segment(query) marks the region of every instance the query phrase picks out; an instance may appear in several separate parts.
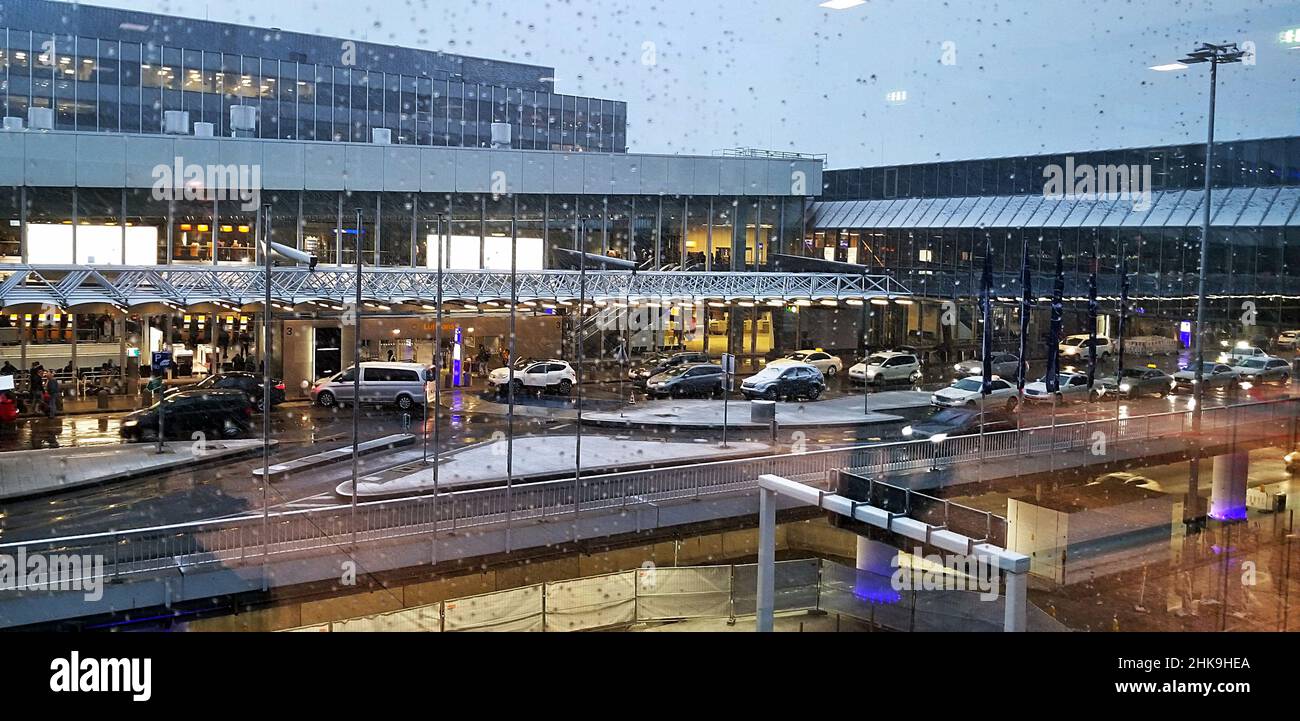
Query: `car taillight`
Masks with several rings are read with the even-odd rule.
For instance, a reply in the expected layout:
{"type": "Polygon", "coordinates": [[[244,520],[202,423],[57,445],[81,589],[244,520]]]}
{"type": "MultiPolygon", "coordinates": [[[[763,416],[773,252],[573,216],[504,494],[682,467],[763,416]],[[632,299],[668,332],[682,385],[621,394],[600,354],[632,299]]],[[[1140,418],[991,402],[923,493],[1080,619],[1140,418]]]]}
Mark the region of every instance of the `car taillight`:
{"type": "Polygon", "coordinates": [[[281,391],[285,390],[286,386],[283,382],[282,382],[273,387],[277,390],[281,390],[281,391]]]}
{"type": "Polygon", "coordinates": [[[253,406],[245,406],[244,409],[245,415],[252,418],[253,412],[253,406]]]}

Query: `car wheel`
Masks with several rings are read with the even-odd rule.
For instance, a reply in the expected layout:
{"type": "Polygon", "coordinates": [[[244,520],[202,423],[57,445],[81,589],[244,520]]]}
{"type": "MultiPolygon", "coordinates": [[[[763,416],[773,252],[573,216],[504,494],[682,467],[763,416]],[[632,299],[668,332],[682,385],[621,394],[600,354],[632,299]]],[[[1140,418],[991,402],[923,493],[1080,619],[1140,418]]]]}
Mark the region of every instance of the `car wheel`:
{"type": "Polygon", "coordinates": [[[558,392],[563,395],[569,395],[572,389],[572,382],[567,379],[562,379],[558,385],[558,392]]]}
{"type": "Polygon", "coordinates": [[[971,409],[976,409],[976,404],[974,400],[969,400],[964,403],[966,408],[971,409]]]}
{"type": "Polygon", "coordinates": [[[318,405],[327,408],[334,407],[337,403],[335,395],[328,391],[323,391],[318,395],[317,400],[318,405]]]}
{"type": "Polygon", "coordinates": [[[413,399],[410,396],[402,395],[397,398],[397,407],[403,411],[408,411],[413,407],[414,403],[413,399]]]}
{"type": "Polygon", "coordinates": [[[265,402],[264,398],[256,398],[253,403],[255,410],[259,413],[265,412],[265,402]]]}
{"type": "Polygon", "coordinates": [[[221,428],[221,437],[229,439],[238,437],[242,433],[242,429],[237,424],[232,421],[226,421],[221,428]]]}
{"type": "Polygon", "coordinates": [[[813,387],[808,393],[808,398],[811,402],[817,400],[823,390],[819,387],[813,387]]]}
{"type": "Polygon", "coordinates": [[[515,379],[511,385],[516,396],[521,395],[524,391],[524,385],[521,380],[515,379]]]}
{"type": "Polygon", "coordinates": [[[778,394],[775,388],[769,388],[763,395],[764,400],[770,400],[774,401],[778,399],[778,394]]]}
{"type": "Polygon", "coordinates": [[[922,375],[920,371],[916,370],[911,373],[909,377],[909,382],[913,384],[917,383],[921,379],[922,375]]]}
{"type": "Polygon", "coordinates": [[[834,365],[830,365],[825,372],[825,375],[829,378],[833,377],[838,373],[837,369],[834,365]]]}
{"type": "Polygon", "coordinates": [[[1007,412],[1014,412],[1017,406],[1018,400],[1015,396],[1008,399],[1005,407],[1007,412]]]}

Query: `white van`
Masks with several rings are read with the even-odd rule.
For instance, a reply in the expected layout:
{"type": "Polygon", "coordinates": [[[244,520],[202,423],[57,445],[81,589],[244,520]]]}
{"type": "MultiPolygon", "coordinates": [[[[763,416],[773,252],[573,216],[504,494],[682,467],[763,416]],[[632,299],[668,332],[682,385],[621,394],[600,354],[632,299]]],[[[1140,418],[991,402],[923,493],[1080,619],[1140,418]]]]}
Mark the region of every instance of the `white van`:
{"type": "MultiPolygon", "coordinates": [[[[360,402],[366,404],[395,405],[402,410],[408,410],[417,404],[422,406],[433,389],[434,378],[432,368],[419,363],[389,362],[361,362],[360,402]]],[[[330,377],[318,380],[311,389],[310,396],[313,402],[326,408],[353,401],[354,383],[354,367],[350,367],[330,377]]]]}

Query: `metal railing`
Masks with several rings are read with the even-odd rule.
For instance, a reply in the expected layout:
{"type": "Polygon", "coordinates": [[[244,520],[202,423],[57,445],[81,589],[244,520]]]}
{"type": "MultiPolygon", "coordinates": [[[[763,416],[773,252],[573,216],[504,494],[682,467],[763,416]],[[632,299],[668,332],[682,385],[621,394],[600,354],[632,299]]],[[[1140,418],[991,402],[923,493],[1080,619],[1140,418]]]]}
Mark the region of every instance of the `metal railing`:
{"type": "MultiPolygon", "coordinates": [[[[936,444],[927,439],[720,461],[541,482],[460,491],[356,504],[355,517],[348,505],[268,513],[265,532],[261,515],[0,544],[0,553],[13,553],[21,546],[29,553],[102,555],[106,577],[253,560],[348,546],[355,526],[358,544],[506,523],[517,524],[561,517],[753,490],[760,475],[771,474],[827,488],[839,470],[901,471],[1088,448],[1097,442],[1095,432],[1106,433],[1111,445],[1186,435],[1192,427],[1191,411],[1179,411],[1127,418],[1107,419],[951,438],[936,444]]],[[[1210,445],[1258,431],[1260,425],[1277,425],[1275,432],[1293,433],[1298,398],[1205,409],[1199,444],[1210,445]]],[[[1100,463],[1108,457],[1080,456],[1100,463]]]]}

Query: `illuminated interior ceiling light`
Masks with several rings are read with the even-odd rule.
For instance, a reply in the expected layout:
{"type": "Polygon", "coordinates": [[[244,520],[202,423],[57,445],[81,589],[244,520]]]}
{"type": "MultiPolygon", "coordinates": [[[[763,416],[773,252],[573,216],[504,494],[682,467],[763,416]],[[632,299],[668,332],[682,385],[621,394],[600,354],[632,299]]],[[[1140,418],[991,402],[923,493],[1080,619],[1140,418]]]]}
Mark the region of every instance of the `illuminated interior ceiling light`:
{"type": "Polygon", "coordinates": [[[896,304],[905,306],[913,304],[913,300],[906,298],[895,298],[894,301],[896,304]]]}
{"type": "Polygon", "coordinates": [[[864,299],[847,299],[846,304],[856,307],[861,307],[864,303],[864,299]]]}
{"type": "Polygon", "coordinates": [[[894,90],[886,93],[886,98],[887,102],[895,104],[901,104],[906,102],[908,98],[908,94],[906,90],[894,90]]]}
{"type": "Polygon", "coordinates": [[[1159,65],[1151,66],[1150,69],[1155,71],[1166,72],[1181,70],[1185,70],[1188,66],[1180,62],[1173,62],[1159,65]]]}
{"type": "Polygon", "coordinates": [[[830,307],[834,307],[838,305],[838,301],[831,299],[824,299],[820,301],[821,305],[830,307]]]}
{"type": "Polygon", "coordinates": [[[886,306],[889,304],[889,300],[884,298],[872,298],[870,302],[873,305],[882,306],[886,306]]]}
{"type": "Polygon", "coordinates": [[[825,2],[820,3],[819,7],[835,10],[845,10],[865,4],[866,0],[825,0],[825,2]]]}

